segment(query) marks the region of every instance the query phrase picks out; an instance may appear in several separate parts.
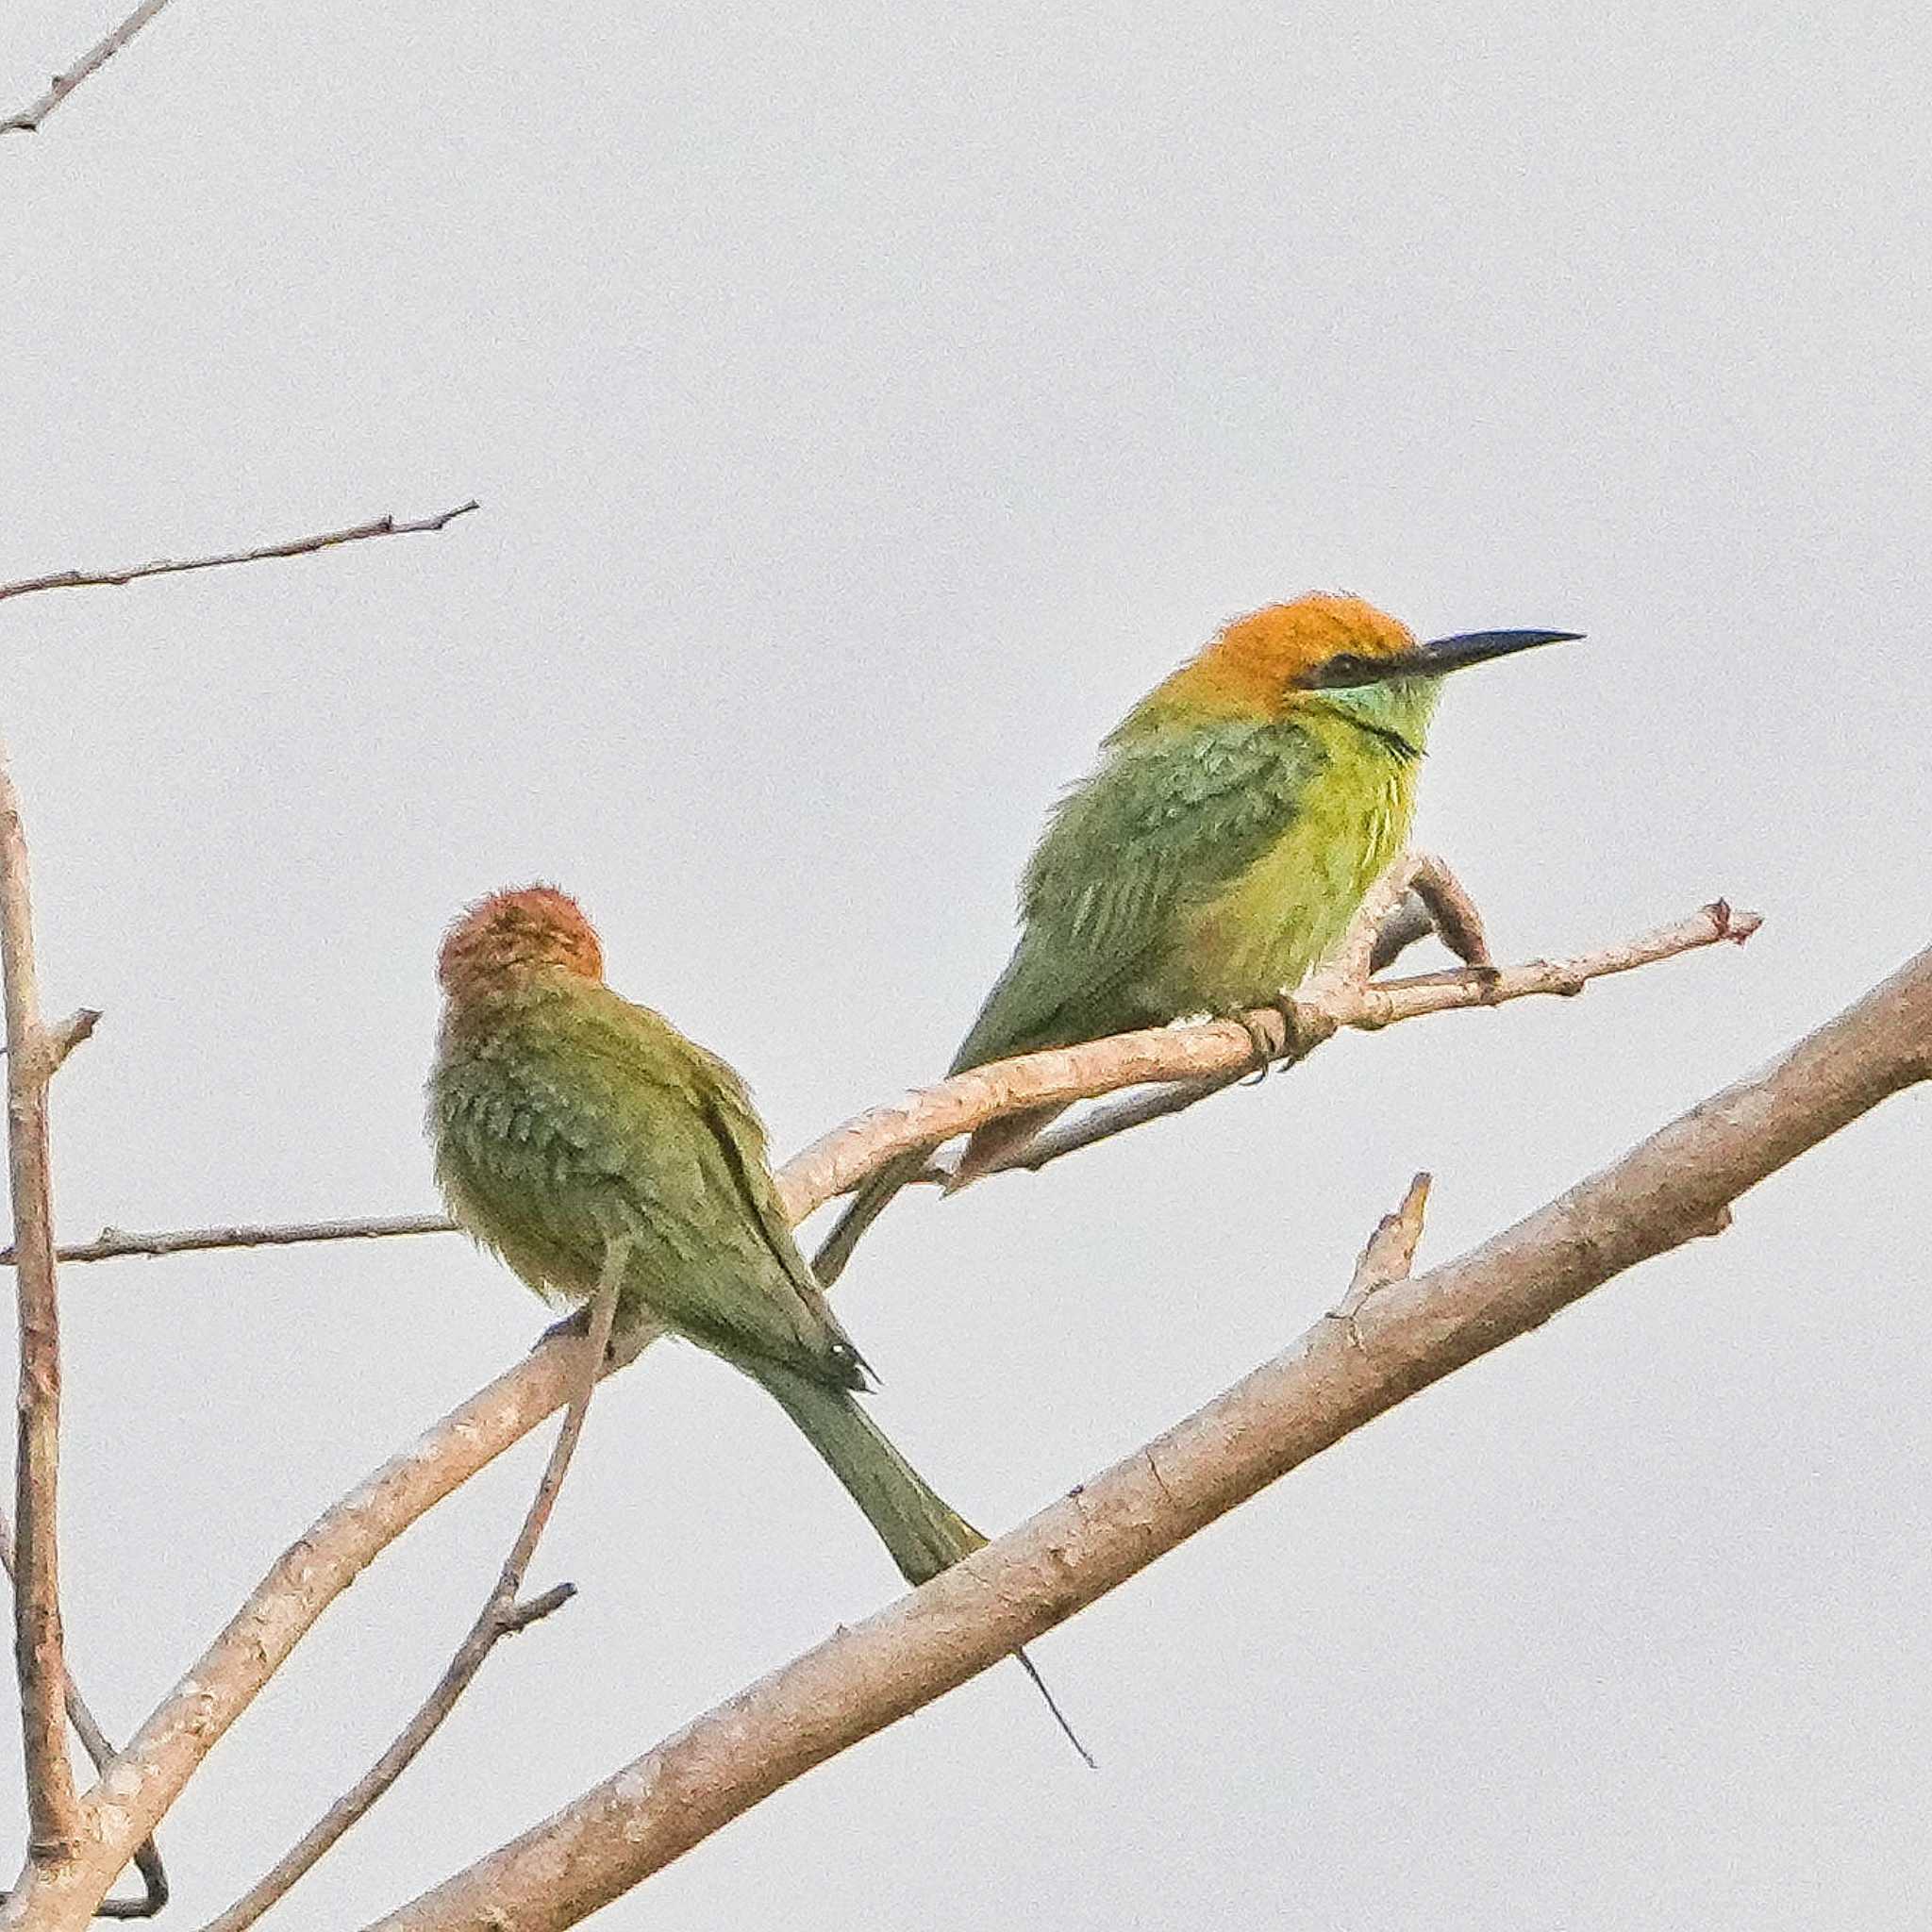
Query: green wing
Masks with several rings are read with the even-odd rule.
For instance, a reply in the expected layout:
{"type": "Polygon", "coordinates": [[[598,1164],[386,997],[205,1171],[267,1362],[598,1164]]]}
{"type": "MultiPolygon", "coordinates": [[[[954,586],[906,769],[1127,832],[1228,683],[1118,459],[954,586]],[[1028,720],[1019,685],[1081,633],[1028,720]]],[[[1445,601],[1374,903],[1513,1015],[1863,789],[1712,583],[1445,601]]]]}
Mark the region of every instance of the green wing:
{"type": "Polygon", "coordinates": [[[764,1130],[737,1074],[653,1013],[600,988],[583,988],[488,1056],[474,1056],[439,1075],[432,1102],[440,1177],[458,1216],[538,1290],[577,1300],[594,1289],[608,1241],[621,1237],[632,1244],[624,1298],[625,1313],[653,1315],[724,1356],[777,1360],[827,1382],[860,1384],[858,1356],[836,1324],[786,1224],[766,1160],[764,1130]]]}
{"type": "Polygon", "coordinates": [[[1228,722],[1204,725],[1171,724],[1124,741],[1117,735],[1099,769],[1058,804],[1022,881],[1023,937],[953,1061],[953,1073],[1022,1053],[1091,1039],[1175,1017],[1140,1003],[1137,986],[1170,943],[1178,914],[1222,891],[1265,853],[1288,827],[1304,788],[1326,759],[1321,746],[1293,722],[1228,722]]]}

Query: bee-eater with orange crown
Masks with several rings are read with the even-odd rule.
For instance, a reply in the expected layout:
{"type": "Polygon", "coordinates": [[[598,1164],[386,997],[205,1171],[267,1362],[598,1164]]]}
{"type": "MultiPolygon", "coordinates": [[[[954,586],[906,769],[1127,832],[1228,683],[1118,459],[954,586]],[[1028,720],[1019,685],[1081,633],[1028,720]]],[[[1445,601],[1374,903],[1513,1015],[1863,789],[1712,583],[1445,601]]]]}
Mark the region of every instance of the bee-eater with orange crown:
{"type": "Polygon", "coordinates": [[[442,942],[438,970],[445,999],[428,1089],[427,1123],[440,1183],[456,1220],[542,1297],[567,1305],[590,1302],[614,1247],[624,1248],[614,1325],[659,1323],[749,1374],[779,1402],[865,1514],[908,1584],[926,1582],[987,1541],[924,1483],[855,1400],[866,1384],[865,1363],[834,1315],[790,1232],[768,1162],[765,1130],[737,1074],[654,1011],[625,1000],[604,984],[601,943],[577,904],[560,891],[541,885],[486,896],[456,920],[442,942]]]}
{"type": "MultiPolygon", "coordinates": [[[[1227,1015],[1276,1001],[1340,943],[1362,897],[1407,841],[1417,773],[1443,676],[1457,669],[1579,634],[1543,630],[1476,632],[1419,643],[1407,627],[1353,595],[1310,594],[1236,620],[1141,702],[1104,741],[1098,767],[1058,803],[1021,880],[1021,939],[952,1062],[949,1073],[1202,1013],[1227,1015]]],[[[924,1162],[916,1153],[892,1162],[858,1188],[814,1259],[818,1279],[829,1286],[868,1225],[924,1162]]],[[[969,1141],[953,1183],[962,1185],[1028,1141],[1059,1108],[1049,1107],[984,1125],[969,1141]]]]}

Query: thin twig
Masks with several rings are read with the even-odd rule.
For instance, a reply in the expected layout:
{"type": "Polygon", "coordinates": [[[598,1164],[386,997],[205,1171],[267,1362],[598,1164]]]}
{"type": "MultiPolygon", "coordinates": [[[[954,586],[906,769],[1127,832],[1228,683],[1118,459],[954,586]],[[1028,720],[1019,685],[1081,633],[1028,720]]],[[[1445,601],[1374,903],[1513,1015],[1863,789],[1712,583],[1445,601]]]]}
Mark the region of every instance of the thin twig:
{"type": "MultiPolygon", "coordinates": [[[[62,1262],[89,1262],[137,1257],[162,1257],[187,1252],[236,1249],[453,1232],[457,1225],[444,1215],[419,1214],[282,1224],[214,1226],[142,1233],[106,1226],[92,1241],[59,1248],[57,1257],[62,1262]]],[[[13,1265],[14,1250],[0,1251],[0,1265],[13,1265]]]]}
{"type": "Polygon", "coordinates": [[[72,570],[0,585],[0,601],[44,591],[89,587],[122,586],[143,578],[306,555],[335,546],[382,537],[441,532],[451,521],[481,508],[477,501],[472,500],[432,517],[401,523],[390,515],[352,527],[276,542],[243,551],[185,559],[162,559],[115,570],[94,572],[72,570]]]}
{"type": "MultiPolygon", "coordinates": [[[[126,1921],[148,1919],[158,1914],[169,1899],[169,1883],[157,1843],[150,1837],[136,1849],[132,1860],[142,1881],[144,1895],[142,1899],[104,1898],[93,1912],[95,1918],[126,1921]]],[[[96,1770],[104,1768],[116,1752],[88,1705],[69,1670],[64,1698],[67,1718],[96,1770]]],[[[0,1510],[0,1565],[10,1583],[14,1577],[13,1531],[5,1512],[0,1510]]],[[[8,1894],[0,1890],[0,1905],[8,1894]]]]}
{"type": "MultiPolygon", "coordinates": [[[[365,1932],[564,1932],[799,1775],[950,1690],[1108,1592],[1247,1497],[1433,1382],[1540,1324],[1622,1273],[1711,1229],[1730,1201],[1890,1096],[1932,1076],[1932,949],[1764,1069],[1709,1098],[1526,1219],[1457,1259],[1416,1277],[1388,1281],[1356,1314],[1357,1336],[1324,1315],[1286,1350],[1190,1418],[922,1588],[782,1667],[693,1722],[522,1836],[369,1927],[365,1932]]],[[[1407,1227],[1372,1243],[1379,1271],[1399,1260],[1407,1227]]]]}
{"type": "Polygon", "coordinates": [[[30,1856],[35,1863],[54,1863],[72,1854],[78,1827],[77,1801],[66,1738],[65,1694],[67,1684],[59,1602],[57,1512],[60,1362],[46,1095],[54,1057],[39,1008],[26,848],[17,789],[0,746],[0,962],[5,977],[8,1164],[16,1245],[20,1350],[16,1465],[15,1655],[22,1704],[30,1856]]]}
{"type": "Polygon", "coordinates": [[[370,1771],[249,1890],[208,1923],[202,1932],[243,1932],[278,1902],[391,1788],[448,1716],[497,1642],[561,1607],[575,1591],[562,1584],[520,1606],[516,1598],[570,1465],[608,1348],[630,1244],[621,1241],[610,1243],[590,1314],[582,1359],[563,1424],[530,1506],[489,1598],[434,1690],[370,1771]]]}
{"type": "Polygon", "coordinates": [[[126,19],[62,73],[52,77],[48,91],[28,107],[0,124],[0,132],[36,132],[48,114],[119,51],[168,4],[170,0],[143,0],[126,19]]]}
{"type": "Polygon", "coordinates": [[[1152,1122],[1175,1115],[1222,1091],[1240,1084],[1245,1075],[1237,1073],[1208,1081],[1164,1086],[1108,1107],[1096,1107],[1041,1133],[990,1166],[982,1178],[1011,1171],[1036,1172],[1058,1159],[1152,1122]]]}

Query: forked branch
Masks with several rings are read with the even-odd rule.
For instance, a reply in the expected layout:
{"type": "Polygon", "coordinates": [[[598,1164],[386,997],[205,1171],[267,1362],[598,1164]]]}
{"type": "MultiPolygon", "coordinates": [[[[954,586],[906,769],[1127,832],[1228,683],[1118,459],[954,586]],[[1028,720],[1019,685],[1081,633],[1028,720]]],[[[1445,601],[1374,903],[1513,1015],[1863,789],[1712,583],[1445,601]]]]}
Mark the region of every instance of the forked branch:
{"type": "MultiPolygon", "coordinates": [[[[143,1920],[157,1916],[169,1901],[170,1888],[158,1845],[151,1838],[136,1848],[132,1858],[144,1890],[141,1899],[107,1897],[95,1907],[94,1918],[124,1921],[143,1920]]],[[[105,1767],[115,1751],[69,1671],[64,1702],[68,1720],[97,1771],[105,1767]]],[[[0,1565],[11,1584],[14,1577],[14,1532],[4,1512],[0,1512],[0,1565]]],[[[0,1905],[7,1895],[0,1891],[0,1905]]]]}
{"type": "MultiPolygon", "coordinates": [[[[1635,969],[1726,940],[1742,943],[1758,928],[1760,917],[1718,901],[1670,925],[1563,960],[1365,982],[1342,973],[1319,976],[1290,1004],[1296,1038],[1288,1040],[1282,1013],[1265,1008],[1236,1021],[1151,1030],[1007,1061],[947,1080],[847,1121],[795,1156],[777,1174],[782,1196],[794,1224],[915,1144],[934,1145],[985,1123],[1044,1102],[1099,1098],[1133,1086],[1156,1085],[1160,1091],[1083,1115],[1042,1135],[991,1171],[1031,1169],[1141,1124],[1185,1109],[1254,1071],[1257,1038],[1269,1041],[1277,1062],[1298,1060],[1338,1030],[1376,1028],[1438,1012],[1497,1005],[1530,995],[1576,993],[1592,979],[1635,969]]],[[[59,1248],[61,1262],[83,1262],[205,1251],[441,1233],[456,1228],[446,1216],[424,1214],[140,1232],[105,1227],[93,1240],[59,1248]]],[[[1430,916],[1397,886],[1392,895],[1365,902],[1362,929],[1377,952],[1388,957],[1433,928],[1430,916]]]]}
{"type": "Polygon", "coordinates": [[[1388,981],[1323,975],[1284,1005],[1289,1015],[1264,1008],[1234,1020],[1141,1031],[989,1065],[912,1092],[902,1102],[870,1110],[827,1134],[789,1161],[778,1176],[788,1210],[795,1222],[855,1187],[890,1159],[917,1146],[934,1147],[988,1121],[1043,1105],[1101,1097],[1131,1087],[1158,1084],[1190,1090],[1184,1098],[1164,1094],[1137,1099],[1104,1116],[1104,1132],[1079,1120],[1017,1152],[1012,1165],[1032,1166],[1198,1100],[1255,1070],[1257,1041],[1266,1042],[1272,1058],[1299,1060],[1340,1030],[1374,1030],[1439,1012],[1491,1007],[1532,995],[1574,995],[1593,979],[1628,971],[1718,942],[1748,941],[1762,920],[1719,900],[1680,920],[1624,941],[1557,961],[1540,960],[1507,968],[1467,968],[1388,981]]]}

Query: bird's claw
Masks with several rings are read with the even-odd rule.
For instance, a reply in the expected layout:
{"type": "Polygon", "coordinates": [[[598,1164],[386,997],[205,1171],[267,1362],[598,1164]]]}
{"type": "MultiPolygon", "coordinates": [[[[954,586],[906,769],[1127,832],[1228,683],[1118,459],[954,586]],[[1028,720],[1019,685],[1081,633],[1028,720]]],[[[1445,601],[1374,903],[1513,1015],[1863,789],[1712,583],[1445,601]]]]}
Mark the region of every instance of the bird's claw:
{"type": "Polygon", "coordinates": [[[1281,1023],[1281,1040],[1278,1046],[1271,1031],[1245,1012],[1233,1016],[1249,1038],[1256,1061],[1255,1071],[1240,1083],[1245,1086],[1258,1085],[1274,1066],[1300,1058],[1307,1048],[1301,1010],[1292,993],[1283,991],[1265,1003],[1263,1008],[1277,1015],[1281,1023]]]}
{"type": "Polygon", "coordinates": [[[1255,1060],[1254,1070],[1238,1083],[1244,1087],[1258,1086],[1267,1078],[1274,1057],[1274,1043],[1271,1035],[1264,1027],[1244,1012],[1233,1017],[1248,1037],[1255,1060]]]}

